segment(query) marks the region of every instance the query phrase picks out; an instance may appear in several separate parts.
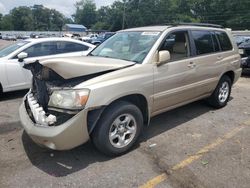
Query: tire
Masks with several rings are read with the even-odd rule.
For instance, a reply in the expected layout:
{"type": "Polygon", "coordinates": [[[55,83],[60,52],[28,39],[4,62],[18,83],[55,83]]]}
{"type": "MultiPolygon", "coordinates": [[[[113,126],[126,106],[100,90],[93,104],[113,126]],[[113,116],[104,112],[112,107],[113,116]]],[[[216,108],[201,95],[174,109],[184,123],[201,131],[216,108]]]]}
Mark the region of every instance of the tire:
{"type": "Polygon", "coordinates": [[[220,80],[216,88],[213,93],[208,100],[209,104],[215,108],[220,109],[218,108],[222,108],[226,106],[229,100],[231,92],[232,84],[232,82],[230,78],[226,75],[224,75],[220,80]]]}
{"type": "Polygon", "coordinates": [[[94,144],[98,150],[105,154],[109,156],[118,156],[128,152],[137,140],[142,130],[143,124],[143,117],[142,113],[138,107],[128,102],[120,101],[108,107],[107,108],[99,120],[91,136],[94,144]]]}

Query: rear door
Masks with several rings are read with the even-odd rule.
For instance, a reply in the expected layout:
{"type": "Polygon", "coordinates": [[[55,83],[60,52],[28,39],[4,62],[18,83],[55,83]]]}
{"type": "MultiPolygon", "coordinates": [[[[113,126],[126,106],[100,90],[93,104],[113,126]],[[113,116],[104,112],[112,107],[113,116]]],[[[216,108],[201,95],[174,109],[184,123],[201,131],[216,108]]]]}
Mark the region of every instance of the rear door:
{"type": "Polygon", "coordinates": [[[192,40],[195,52],[194,53],[194,57],[192,61],[195,65],[196,66],[197,80],[198,87],[197,87],[195,92],[200,95],[208,94],[212,91],[213,91],[218,81],[218,76],[221,71],[221,67],[219,62],[222,58],[219,45],[218,40],[214,32],[213,31],[203,30],[192,30],[191,33],[191,40],[192,40]]]}
{"type": "MultiPolygon", "coordinates": [[[[225,60],[228,57],[227,52],[225,53],[220,45],[219,39],[216,31],[208,30],[192,30],[191,33],[191,40],[193,44],[195,51],[194,57],[193,60],[192,60],[196,67],[196,70],[198,82],[198,86],[195,91],[197,94],[202,95],[208,94],[209,95],[215,88],[218,82],[220,76],[223,71],[224,71],[225,67],[225,60]]],[[[232,49],[232,45],[228,50],[232,49]]]]}

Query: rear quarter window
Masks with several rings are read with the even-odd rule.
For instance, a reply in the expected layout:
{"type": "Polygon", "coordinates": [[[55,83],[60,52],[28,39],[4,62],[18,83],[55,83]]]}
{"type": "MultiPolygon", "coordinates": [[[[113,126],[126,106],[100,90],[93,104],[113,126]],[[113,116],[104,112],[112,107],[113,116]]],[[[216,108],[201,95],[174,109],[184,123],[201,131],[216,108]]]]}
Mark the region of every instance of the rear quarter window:
{"type": "Polygon", "coordinates": [[[221,49],[223,51],[228,51],[233,49],[233,47],[231,42],[227,34],[224,32],[217,31],[216,34],[218,39],[220,43],[221,49]]]}

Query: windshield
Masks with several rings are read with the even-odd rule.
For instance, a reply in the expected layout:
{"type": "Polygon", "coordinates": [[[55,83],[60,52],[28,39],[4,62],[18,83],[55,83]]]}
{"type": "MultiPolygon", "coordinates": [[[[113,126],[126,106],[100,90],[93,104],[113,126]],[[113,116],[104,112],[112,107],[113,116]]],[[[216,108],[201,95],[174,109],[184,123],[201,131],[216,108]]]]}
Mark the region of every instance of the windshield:
{"type": "Polygon", "coordinates": [[[16,50],[20,48],[26,44],[30,42],[24,41],[21,42],[18,42],[10,45],[0,50],[0,57],[4,57],[8,55],[16,50]]]}
{"type": "Polygon", "coordinates": [[[112,37],[96,48],[90,55],[102,57],[112,58],[119,59],[136,62],[137,63],[142,63],[145,58],[153,46],[160,35],[160,32],[122,32],[116,34],[112,37]]]}

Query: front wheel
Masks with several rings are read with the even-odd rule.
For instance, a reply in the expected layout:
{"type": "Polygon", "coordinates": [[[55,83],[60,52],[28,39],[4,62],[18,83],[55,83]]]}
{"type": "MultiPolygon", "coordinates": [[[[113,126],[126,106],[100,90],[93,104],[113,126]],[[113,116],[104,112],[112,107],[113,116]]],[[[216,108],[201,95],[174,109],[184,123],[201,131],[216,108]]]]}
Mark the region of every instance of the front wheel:
{"type": "Polygon", "coordinates": [[[108,107],[98,122],[97,126],[94,130],[92,134],[92,139],[95,146],[102,152],[110,156],[115,156],[120,155],[129,151],[134,144],[138,138],[141,132],[143,125],[143,117],[140,109],[136,106],[128,102],[120,101],[108,107]]]}
{"type": "Polygon", "coordinates": [[[226,75],[224,75],[219,82],[215,90],[208,100],[209,104],[214,107],[217,108],[221,108],[227,105],[228,101],[230,97],[231,92],[232,82],[230,78],[226,75]]]}

